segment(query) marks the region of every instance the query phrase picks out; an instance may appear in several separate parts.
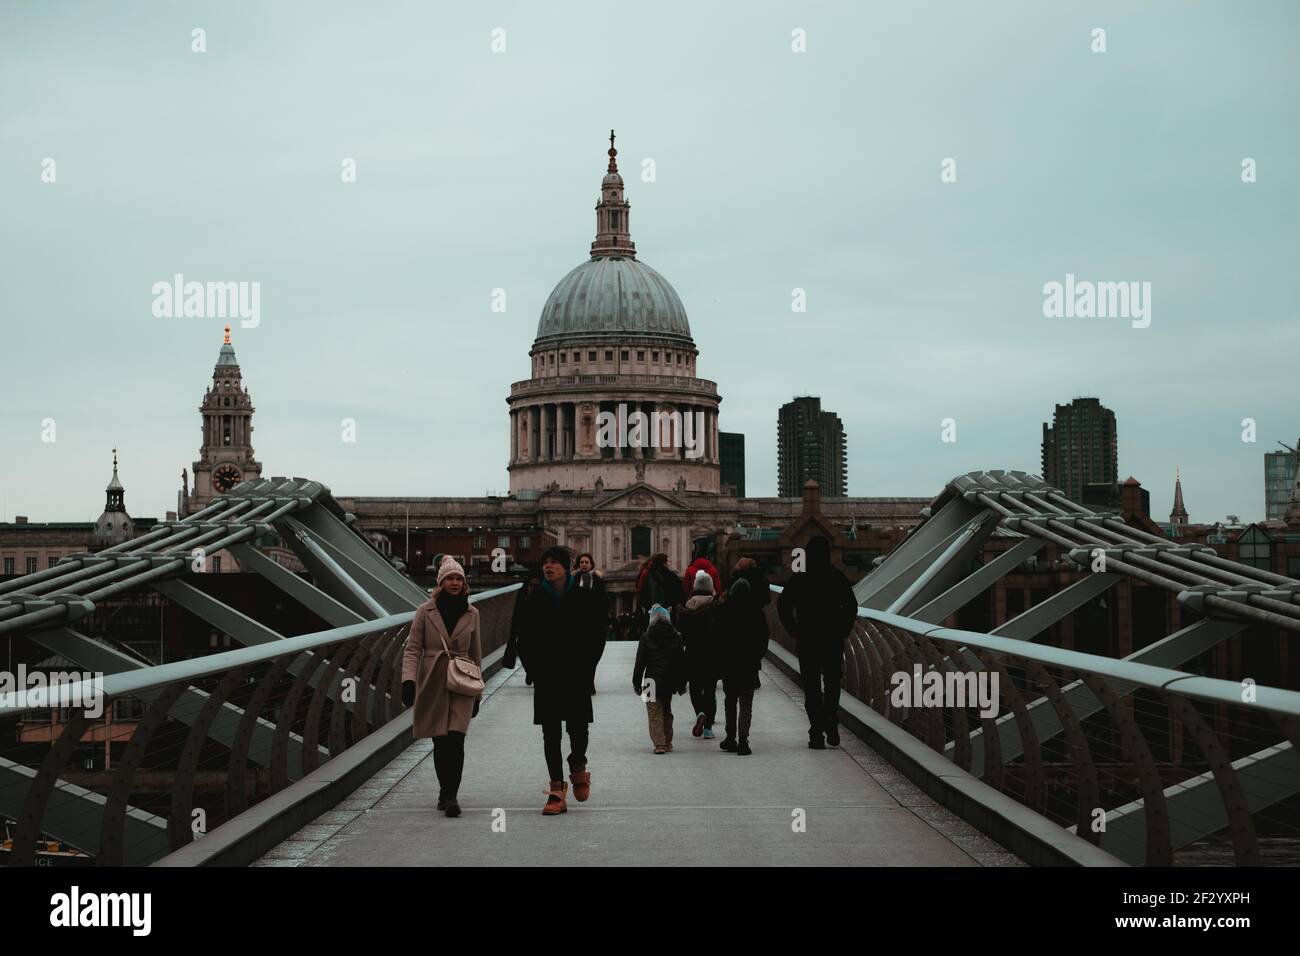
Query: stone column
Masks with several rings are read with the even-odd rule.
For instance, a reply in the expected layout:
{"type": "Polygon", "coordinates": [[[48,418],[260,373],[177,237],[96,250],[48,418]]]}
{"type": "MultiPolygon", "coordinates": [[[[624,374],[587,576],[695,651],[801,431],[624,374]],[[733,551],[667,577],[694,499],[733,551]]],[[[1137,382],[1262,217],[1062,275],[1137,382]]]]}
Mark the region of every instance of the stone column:
{"type": "Polygon", "coordinates": [[[549,403],[545,403],[540,406],[540,425],[541,429],[539,454],[541,460],[549,462],[552,458],[552,446],[551,441],[553,434],[553,406],[549,403]]]}
{"type": "Polygon", "coordinates": [[[516,411],[512,410],[509,415],[510,429],[510,464],[515,464],[518,459],[518,416],[516,411]]]}

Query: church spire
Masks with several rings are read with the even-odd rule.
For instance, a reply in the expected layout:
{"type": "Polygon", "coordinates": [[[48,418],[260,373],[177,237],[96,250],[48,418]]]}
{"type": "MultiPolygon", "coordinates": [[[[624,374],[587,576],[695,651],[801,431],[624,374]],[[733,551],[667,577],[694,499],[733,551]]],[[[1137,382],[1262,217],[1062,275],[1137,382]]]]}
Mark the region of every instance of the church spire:
{"type": "Polygon", "coordinates": [[[600,200],[596,206],[597,218],[597,233],[590,252],[592,259],[609,258],[635,258],[635,247],[630,239],[629,220],[630,205],[624,197],[624,182],[618,171],[614,129],[610,130],[609,160],[606,174],[602,180],[600,200]]]}
{"type": "Polygon", "coordinates": [[[1173,507],[1170,514],[1170,522],[1175,532],[1189,524],[1189,516],[1184,504],[1181,483],[1180,469],[1176,469],[1176,477],[1173,507]]]}

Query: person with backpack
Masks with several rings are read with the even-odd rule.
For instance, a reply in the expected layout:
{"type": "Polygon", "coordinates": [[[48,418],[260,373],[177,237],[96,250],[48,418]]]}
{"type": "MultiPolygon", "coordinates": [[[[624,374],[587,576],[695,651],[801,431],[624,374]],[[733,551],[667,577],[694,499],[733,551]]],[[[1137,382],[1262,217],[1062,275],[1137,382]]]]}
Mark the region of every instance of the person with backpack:
{"type": "Polygon", "coordinates": [[[682,639],[672,624],[670,612],[661,605],[654,605],[649,612],[650,626],[640,639],[633,674],[633,687],[646,703],[650,739],[656,755],[671,752],[673,748],[673,725],[672,698],[675,693],[685,693],[687,684],[682,639]]]}
{"type": "Polygon", "coordinates": [[[434,766],[440,788],[437,806],[448,817],[459,817],[458,791],[462,780],[465,758],[465,741],[471,719],[479,713],[480,698],[458,693],[449,685],[448,671],[453,658],[472,662],[475,668],[482,668],[481,636],[478,610],[468,603],[469,590],[462,566],[451,558],[445,558],[437,573],[437,584],[429,599],[416,610],[404,648],[402,660],[402,696],[404,707],[414,707],[412,726],[415,737],[432,737],[434,766]]]}
{"type": "Polygon", "coordinates": [[[806,551],[806,570],[793,573],[778,599],[778,613],[784,627],[796,643],[806,710],[810,725],[808,746],[814,750],[839,745],[838,707],[843,669],[844,644],[856,620],[858,606],[848,579],[831,563],[829,539],[818,535],[810,538],[806,551]]]}
{"type": "Polygon", "coordinates": [[[752,558],[741,558],[735,569],[734,579],[722,607],[722,642],[720,670],[724,689],[725,737],[719,748],[743,756],[752,754],[749,742],[754,691],[760,686],[759,673],[769,640],[769,631],[765,609],[770,602],[770,583],[752,558]]]}
{"type": "Polygon", "coordinates": [[[585,802],[591,793],[591,774],[588,768],[589,725],[593,722],[592,691],[594,672],[606,639],[606,601],[591,586],[582,586],[571,572],[569,552],[561,546],[552,546],[542,556],[542,583],[529,595],[521,609],[518,643],[518,655],[534,682],[534,724],[542,727],[544,756],[550,776],[543,813],[549,816],[567,812],[568,784],[563,780],[562,735],[567,730],[570,746],[568,761],[574,799],[585,802]]]}
{"type": "Polygon", "coordinates": [[[676,611],[676,623],[684,641],[691,700],[697,716],[692,731],[693,736],[714,739],[713,726],[717,711],[716,689],[719,676],[720,626],[721,606],[714,592],[713,581],[707,571],[699,570],[695,578],[692,596],[676,611]]]}
{"type": "Polygon", "coordinates": [[[656,603],[668,608],[674,608],[684,603],[687,599],[689,589],[685,588],[669,565],[667,553],[655,553],[641,568],[636,587],[637,606],[644,614],[656,603]]]}

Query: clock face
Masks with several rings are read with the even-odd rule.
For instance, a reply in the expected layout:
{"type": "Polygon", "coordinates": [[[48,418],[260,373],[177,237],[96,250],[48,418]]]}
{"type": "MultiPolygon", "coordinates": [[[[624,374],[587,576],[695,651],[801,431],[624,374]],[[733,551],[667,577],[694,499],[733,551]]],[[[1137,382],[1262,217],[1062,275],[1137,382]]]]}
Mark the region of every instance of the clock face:
{"type": "Polygon", "coordinates": [[[213,473],[213,483],[220,492],[227,492],[242,480],[240,472],[234,465],[224,464],[217,467],[213,473]]]}

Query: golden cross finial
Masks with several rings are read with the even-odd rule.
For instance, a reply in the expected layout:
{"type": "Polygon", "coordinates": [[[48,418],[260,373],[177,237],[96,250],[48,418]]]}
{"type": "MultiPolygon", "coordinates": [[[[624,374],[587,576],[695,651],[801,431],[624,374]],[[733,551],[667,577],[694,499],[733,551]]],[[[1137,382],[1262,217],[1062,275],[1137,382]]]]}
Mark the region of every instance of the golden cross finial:
{"type": "Polygon", "coordinates": [[[223,344],[227,345],[231,345],[230,331],[231,333],[231,326],[226,324],[224,331],[224,340],[223,344]]]}

